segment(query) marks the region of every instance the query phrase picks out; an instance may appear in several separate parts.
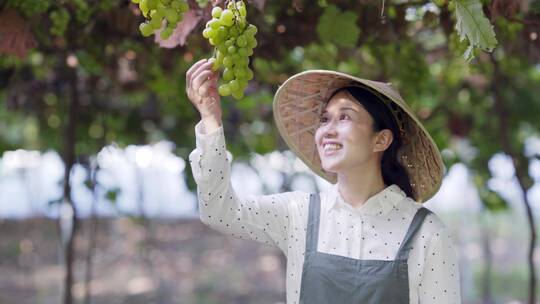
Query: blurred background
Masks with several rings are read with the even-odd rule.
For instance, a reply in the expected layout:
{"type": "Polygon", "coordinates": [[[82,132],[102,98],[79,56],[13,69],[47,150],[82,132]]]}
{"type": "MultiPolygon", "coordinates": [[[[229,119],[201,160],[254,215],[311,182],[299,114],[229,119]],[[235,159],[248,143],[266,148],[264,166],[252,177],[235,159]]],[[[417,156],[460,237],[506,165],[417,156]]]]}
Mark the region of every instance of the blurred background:
{"type": "MultiPolygon", "coordinates": [[[[142,37],[137,28],[144,19],[136,4],[122,0],[0,0],[0,303],[285,303],[285,258],[277,248],[224,236],[204,226],[198,218],[196,186],[186,159],[195,146],[194,127],[200,117],[185,95],[185,72],[195,61],[212,56],[212,48],[201,35],[214,4],[223,6],[225,1],[188,0],[190,8],[169,40],[142,37]]],[[[333,69],[361,77],[393,83],[425,124],[443,154],[446,170],[442,188],[425,206],[438,213],[450,229],[459,250],[463,303],[540,303],[537,275],[540,259],[537,241],[540,205],[540,1],[536,0],[402,0],[312,1],[299,0],[247,1],[248,21],[258,26],[257,43],[250,65],[254,73],[243,99],[222,98],[223,118],[227,147],[234,157],[232,183],[239,195],[274,193],[293,190],[322,191],[331,185],[315,175],[285,147],[272,120],[272,97],[279,85],[293,74],[308,69],[333,69]],[[497,39],[491,52],[481,50],[487,32],[492,24],[497,39]],[[485,23],[464,40],[455,25],[469,26],[479,20],[485,23]],[[477,40],[480,47],[467,48],[477,40]]]]}

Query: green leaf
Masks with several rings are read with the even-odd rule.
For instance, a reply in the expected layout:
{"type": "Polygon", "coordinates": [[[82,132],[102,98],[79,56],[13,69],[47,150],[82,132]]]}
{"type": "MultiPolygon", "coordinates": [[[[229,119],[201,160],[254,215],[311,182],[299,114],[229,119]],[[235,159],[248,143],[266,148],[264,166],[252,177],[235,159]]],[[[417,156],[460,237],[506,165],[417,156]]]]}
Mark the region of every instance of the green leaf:
{"type": "Polygon", "coordinates": [[[344,12],[340,11],[335,5],[328,5],[325,9],[319,20],[317,27],[317,33],[322,41],[344,47],[353,47],[356,45],[360,32],[360,30],[356,24],[358,17],[356,13],[350,11],[344,12]]]}
{"type": "Polygon", "coordinates": [[[482,5],[480,0],[455,0],[456,16],[456,28],[462,42],[466,37],[469,42],[469,47],[464,54],[465,60],[470,60],[474,58],[473,49],[476,47],[491,52],[497,43],[493,26],[486,17],[482,9],[482,5]]]}

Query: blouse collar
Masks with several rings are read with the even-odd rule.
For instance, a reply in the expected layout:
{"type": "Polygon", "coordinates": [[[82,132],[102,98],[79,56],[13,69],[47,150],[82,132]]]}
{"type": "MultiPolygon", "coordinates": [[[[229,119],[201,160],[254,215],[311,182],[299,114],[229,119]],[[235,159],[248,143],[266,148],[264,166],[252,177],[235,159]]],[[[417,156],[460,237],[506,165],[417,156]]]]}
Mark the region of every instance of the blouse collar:
{"type": "Polygon", "coordinates": [[[404,191],[396,184],[389,185],[386,188],[370,197],[362,206],[354,207],[345,201],[339,191],[337,182],[331,188],[329,197],[331,204],[329,207],[328,211],[335,210],[342,208],[350,211],[354,213],[373,215],[379,214],[380,215],[385,215],[404,199],[407,197],[404,191]]]}

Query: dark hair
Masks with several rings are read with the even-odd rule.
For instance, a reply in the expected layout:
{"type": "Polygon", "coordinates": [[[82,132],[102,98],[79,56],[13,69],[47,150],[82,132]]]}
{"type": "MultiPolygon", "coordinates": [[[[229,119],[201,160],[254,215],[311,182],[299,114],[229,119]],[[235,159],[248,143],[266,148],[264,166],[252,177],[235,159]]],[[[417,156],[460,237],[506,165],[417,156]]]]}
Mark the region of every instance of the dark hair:
{"type": "Polygon", "coordinates": [[[368,113],[372,116],[374,122],[373,127],[373,131],[380,131],[388,128],[393,134],[393,140],[391,144],[383,153],[381,161],[381,167],[383,179],[386,185],[396,184],[411,198],[416,199],[412,188],[410,184],[409,174],[398,160],[398,152],[403,143],[400,130],[392,113],[388,107],[381,99],[372,92],[367,89],[357,86],[346,86],[335,91],[330,97],[327,102],[339,92],[345,91],[364,107],[368,113]]]}

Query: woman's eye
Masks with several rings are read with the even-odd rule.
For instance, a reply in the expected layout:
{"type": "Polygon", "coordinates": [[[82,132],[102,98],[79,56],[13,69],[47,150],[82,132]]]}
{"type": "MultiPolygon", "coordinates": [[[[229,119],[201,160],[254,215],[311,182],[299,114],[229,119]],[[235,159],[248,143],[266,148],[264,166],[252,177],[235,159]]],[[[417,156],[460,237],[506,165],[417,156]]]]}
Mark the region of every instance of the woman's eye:
{"type": "Polygon", "coordinates": [[[340,116],[340,120],[345,117],[346,117],[348,120],[349,116],[345,114],[341,114],[340,116]]]}
{"type": "Polygon", "coordinates": [[[321,117],[319,122],[322,123],[326,122],[327,121],[327,117],[321,117]]]}

